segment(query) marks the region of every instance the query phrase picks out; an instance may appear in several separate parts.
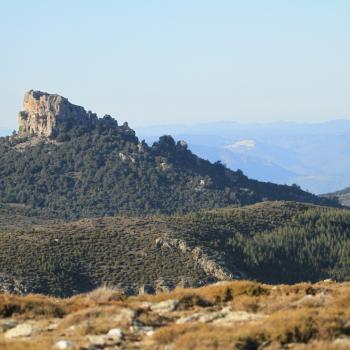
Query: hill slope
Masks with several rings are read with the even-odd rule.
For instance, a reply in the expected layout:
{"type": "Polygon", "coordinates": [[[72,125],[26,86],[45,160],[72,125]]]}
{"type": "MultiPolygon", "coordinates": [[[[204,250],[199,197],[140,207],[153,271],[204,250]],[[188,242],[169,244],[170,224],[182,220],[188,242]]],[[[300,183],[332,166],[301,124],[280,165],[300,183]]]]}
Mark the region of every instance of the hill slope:
{"type": "Polygon", "coordinates": [[[347,187],[347,188],[335,192],[322,195],[323,198],[326,198],[336,200],[341,204],[344,206],[350,207],[350,187],[347,187]]]}
{"type": "Polygon", "coordinates": [[[349,331],[349,312],[350,287],[349,283],[336,283],[329,281],[313,284],[306,283],[289,286],[260,284],[248,281],[236,281],[211,285],[195,289],[178,289],[173,292],[127,298],[117,290],[101,288],[88,294],[64,299],[51,298],[40,295],[31,295],[24,297],[6,294],[0,296],[0,342],[0,349],[32,350],[63,349],[81,350],[86,349],[161,350],[167,349],[186,350],[257,350],[261,349],[272,350],[282,349],[307,350],[346,350],[350,348],[349,331]]]}
{"type": "Polygon", "coordinates": [[[240,168],[250,177],[262,181],[270,181],[282,184],[296,184],[314,193],[328,193],[349,186],[350,170],[350,120],[334,120],[320,123],[302,123],[284,122],[262,123],[242,123],[230,121],[181,125],[146,126],[137,128],[138,135],[150,142],[156,140],[158,135],[167,134],[173,135],[175,139],[185,139],[188,143],[191,150],[201,157],[214,162],[220,160],[233,170],[240,168]]]}
{"type": "Polygon", "coordinates": [[[343,280],[349,279],[350,249],[350,211],[289,202],[265,202],[240,208],[232,208],[202,211],[185,215],[146,217],[142,218],[122,217],[86,219],[71,222],[47,221],[30,223],[31,218],[25,219],[16,226],[7,224],[10,215],[4,213],[0,215],[1,226],[0,235],[0,283],[2,290],[46,293],[56,295],[69,295],[90,290],[104,284],[121,287],[130,293],[137,293],[140,287],[162,290],[179,286],[196,286],[215,281],[248,277],[264,282],[289,283],[304,281],[315,281],[327,278],[343,280]]]}
{"type": "Polygon", "coordinates": [[[171,136],[163,136],[150,147],[144,142],[140,142],[131,128],[125,123],[119,126],[116,120],[108,116],[100,119],[94,114],[86,111],[81,107],[70,104],[68,100],[58,95],[51,95],[35,91],[31,91],[25,95],[24,111],[19,114],[20,127],[18,136],[0,138],[0,202],[24,205],[28,211],[39,208],[41,215],[53,217],[72,218],[113,215],[123,213],[143,214],[158,213],[185,213],[204,208],[214,208],[232,205],[249,204],[266,200],[284,200],[306,202],[324,205],[338,205],[335,201],[319,197],[301,190],[298,186],[285,186],[251,180],[240,171],[232,171],[219,163],[211,163],[198,157],[188,150],[185,142],[176,143],[171,136]]]}

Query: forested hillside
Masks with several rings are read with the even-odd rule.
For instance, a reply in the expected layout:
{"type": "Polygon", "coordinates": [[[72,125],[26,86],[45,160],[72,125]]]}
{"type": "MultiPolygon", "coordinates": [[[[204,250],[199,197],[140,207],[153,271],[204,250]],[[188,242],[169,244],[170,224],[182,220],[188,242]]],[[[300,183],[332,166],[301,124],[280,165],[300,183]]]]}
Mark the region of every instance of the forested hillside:
{"type": "Polygon", "coordinates": [[[0,290],[21,293],[36,292],[64,296],[87,291],[105,284],[122,288],[128,293],[138,293],[140,288],[152,291],[172,289],[176,286],[198,286],[220,280],[251,278],[266,282],[293,282],[328,278],[347,279],[350,214],[346,210],[330,208],[340,206],[336,200],[318,197],[295,186],[278,185],[249,179],[241,170],[232,171],[219,162],[212,163],[197,156],[189,150],[185,141],[176,141],[169,135],[162,136],[152,146],[139,140],[127,123],[121,125],[107,114],[103,119],[79,106],[73,105],[64,97],[31,90],[24,96],[24,110],[19,113],[19,132],[0,140],[0,290]]]}
{"type": "Polygon", "coordinates": [[[208,210],[182,215],[162,215],[139,218],[118,217],[87,219],[69,222],[59,221],[42,221],[30,222],[34,218],[12,217],[19,222],[15,225],[6,224],[11,217],[4,210],[0,216],[1,225],[0,236],[0,285],[2,289],[21,293],[36,292],[58,295],[69,295],[90,290],[102,285],[117,286],[130,293],[137,293],[140,287],[149,288],[150,291],[171,289],[178,285],[185,286],[198,286],[220,280],[249,278],[264,282],[289,283],[304,281],[316,281],[328,278],[349,280],[350,248],[350,212],[342,209],[335,209],[291,202],[266,202],[244,207],[208,210]]]}
{"type": "Polygon", "coordinates": [[[0,202],[24,206],[29,212],[34,209],[40,209],[40,215],[59,218],[73,218],[97,216],[107,216],[124,213],[132,214],[171,213],[183,213],[195,211],[202,208],[216,208],[234,205],[243,205],[268,200],[285,200],[314,203],[324,205],[338,205],[335,201],[319,197],[303,191],[298,186],[287,186],[261,182],[249,179],[240,171],[231,171],[220,163],[211,163],[198,157],[188,150],[185,142],[175,142],[171,136],[163,136],[151,146],[139,141],[134,132],[126,123],[119,126],[116,120],[108,116],[98,119],[95,115],[87,113],[86,122],[77,123],[72,119],[64,119],[52,133],[51,137],[37,137],[21,134],[16,136],[0,138],[0,202]]]}

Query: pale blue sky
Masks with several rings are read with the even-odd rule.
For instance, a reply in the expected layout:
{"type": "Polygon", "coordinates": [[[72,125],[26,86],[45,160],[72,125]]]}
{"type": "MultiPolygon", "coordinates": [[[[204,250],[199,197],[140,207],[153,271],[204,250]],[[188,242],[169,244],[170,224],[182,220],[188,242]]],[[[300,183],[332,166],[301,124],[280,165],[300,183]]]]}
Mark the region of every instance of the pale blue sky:
{"type": "Polygon", "coordinates": [[[74,103],[82,105],[102,115],[108,112],[121,121],[128,120],[132,126],[141,125],[225,120],[246,121],[273,121],[278,120],[317,121],[339,118],[350,118],[350,0],[344,0],[152,0],[55,0],[22,0],[7,0],[0,3],[0,127],[15,128],[17,111],[21,108],[23,92],[32,88],[64,95],[74,103]]]}

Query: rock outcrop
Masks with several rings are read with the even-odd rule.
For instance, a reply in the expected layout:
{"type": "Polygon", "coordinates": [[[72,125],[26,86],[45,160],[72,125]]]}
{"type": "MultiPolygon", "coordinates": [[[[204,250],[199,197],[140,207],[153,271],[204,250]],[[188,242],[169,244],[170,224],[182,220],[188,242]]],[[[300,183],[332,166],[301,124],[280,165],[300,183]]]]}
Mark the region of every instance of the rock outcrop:
{"type": "Polygon", "coordinates": [[[187,253],[191,255],[194,262],[204,270],[208,275],[213,277],[219,281],[236,279],[240,279],[244,276],[243,272],[237,270],[233,273],[228,270],[213,258],[210,258],[200,247],[196,247],[192,248],[183,240],[179,239],[165,238],[157,238],[154,245],[158,248],[173,249],[177,249],[183,253],[187,253]]]}
{"type": "Polygon", "coordinates": [[[20,112],[18,117],[19,127],[19,136],[26,136],[52,138],[54,137],[58,130],[60,125],[70,126],[82,124],[93,124],[96,122],[97,118],[96,114],[86,111],[83,107],[71,104],[67,98],[54,94],[50,94],[39,91],[31,90],[24,95],[24,110],[20,112]]]}

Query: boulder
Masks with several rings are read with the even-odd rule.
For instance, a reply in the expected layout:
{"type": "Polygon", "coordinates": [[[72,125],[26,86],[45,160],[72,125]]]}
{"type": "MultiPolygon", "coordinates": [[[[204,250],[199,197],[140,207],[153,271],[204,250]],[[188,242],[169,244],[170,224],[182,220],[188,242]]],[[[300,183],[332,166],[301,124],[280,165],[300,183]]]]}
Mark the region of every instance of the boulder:
{"type": "Polygon", "coordinates": [[[143,323],[137,320],[136,319],[133,323],[133,325],[131,328],[131,330],[136,332],[143,333],[147,335],[152,335],[154,331],[154,329],[153,327],[144,325],[143,323]]]}
{"type": "Polygon", "coordinates": [[[111,328],[107,334],[108,339],[112,340],[116,342],[120,342],[123,338],[123,333],[121,329],[119,328],[113,328],[112,330],[111,328]]]}
{"type": "Polygon", "coordinates": [[[115,315],[114,314],[113,321],[116,323],[123,325],[131,325],[131,324],[134,320],[136,316],[136,311],[130,308],[123,308],[119,310],[118,311],[115,315]]]}
{"type": "Polygon", "coordinates": [[[151,310],[154,312],[160,313],[165,313],[175,311],[179,304],[179,301],[177,300],[167,300],[165,301],[154,304],[151,306],[151,310]]]}
{"type": "Polygon", "coordinates": [[[5,338],[10,339],[17,338],[21,338],[30,337],[32,334],[34,330],[31,324],[21,324],[5,332],[5,338]]]}
{"type": "Polygon", "coordinates": [[[72,342],[68,340],[61,340],[57,342],[56,343],[54,346],[57,350],[58,349],[62,350],[72,348],[74,346],[73,342],[72,342]]]}
{"type": "Polygon", "coordinates": [[[2,330],[4,332],[8,331],[8,330],[13,328],[17,326],[18,322],[16,320],[10,319],[6,319],[4,320],[0,320],[0,330],[2,330]]]}
{"type": "Polygon", "coordinates": [[[121,329],[117,328],[112,328],[108,333],[104,335],[90,335],[89,334],[88,339],[91,345],[93,345],[101,347],[108,346],[106,345],[111,346],[118,344],[122,341],[123,337],[123,333],[121,329]]]}

